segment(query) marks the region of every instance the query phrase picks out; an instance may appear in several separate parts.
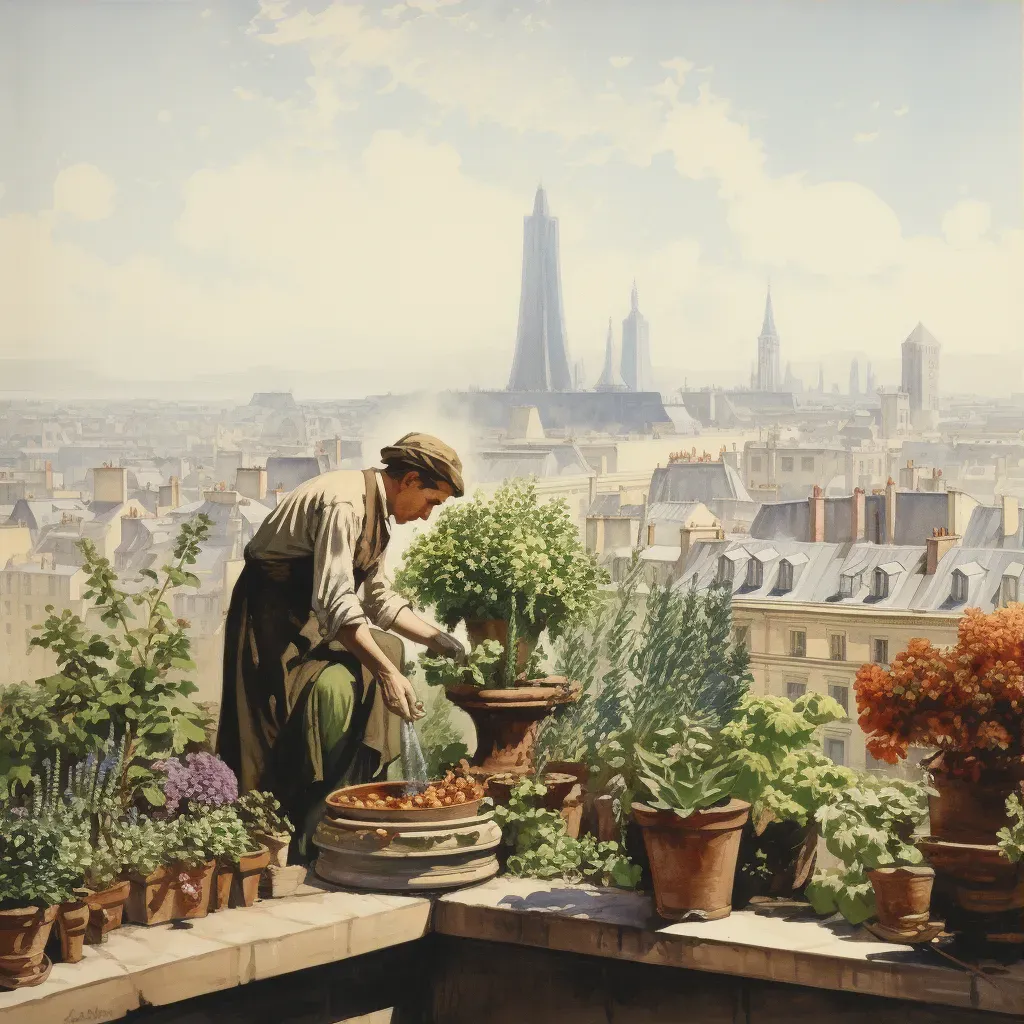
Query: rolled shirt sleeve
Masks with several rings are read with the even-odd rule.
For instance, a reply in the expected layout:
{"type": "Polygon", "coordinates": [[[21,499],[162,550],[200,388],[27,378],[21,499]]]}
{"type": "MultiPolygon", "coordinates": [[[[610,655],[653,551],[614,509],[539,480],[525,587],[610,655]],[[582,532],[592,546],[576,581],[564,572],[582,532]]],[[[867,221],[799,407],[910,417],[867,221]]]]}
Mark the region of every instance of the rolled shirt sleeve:
{"type": "Polygon", "coordinates": [[[398,594],[393,590],[391,581],[385,570],[385,558],[383,554],[374,569],[367,577],[364,584],[365,606],[367,612],[380,629],[388,630],[393,626],[395,619],[402,608],[411,606],[410,601],[398,594]]]}
{"type": "Polygon", "coordinates": [[[337,501],[325,504],[319,512],[313,538],[313,584],[312,607],[319,623],[321,635],[334,638],[342,628],[369,624],[366,614],[356,592],[353,558],[362,525],[362,518],[350,503],[337,501]]]}

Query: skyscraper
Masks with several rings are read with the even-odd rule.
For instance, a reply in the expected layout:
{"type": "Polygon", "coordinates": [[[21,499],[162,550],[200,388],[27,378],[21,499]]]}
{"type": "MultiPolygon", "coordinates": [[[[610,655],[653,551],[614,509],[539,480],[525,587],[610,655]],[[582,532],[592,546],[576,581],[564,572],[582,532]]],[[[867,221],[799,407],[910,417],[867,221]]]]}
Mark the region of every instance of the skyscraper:
{"type": "Polygon", "coordinates": [[[595,391],[622,391],[628,389],[618,370],[614,343],[612,318],[609,316],[604,365],[601,377],[595,386],[595,391]]]}
{"type": "Polygon", "coordinates": [[[860,393],[860,385],[859,362],[855,357],[851,362],[849,384],[849,394],[852,396],[858,396],[860,393]]]}
{"type": "Polygon", "coordinates": [[[573,390],[561,292],[558,220],[549,213],[544,187],[538,187],[532,214],[524,218],[524,236],[520,307],[515,355],[507,391],[566,391],[573,390]]]}
{"type": "Polygon", "coordinates": [[[770,286],[767,292],[764,317],[761,332],[758,339],[757,390],[764,391],[778,391],[780,386],[780,342],[774,323],[770,286]]]}
{"type": "Polygon", "coordinates": [[[637,287],[634,279],[631,291],[631,307],[629,315],[622,322],[622,337],[621,376],[629,390],[637,392],[654,391],[650,368],[649,337],[649,324],[645,317],[639,312],[637,287]]]}
{"type": "Polygon", "coordinates": [[[908,393],[911,418],[920,413],[937,413],[939,408],[939,365],[940,343],[920,322],[902,344],[902,390],[908,393]]]}

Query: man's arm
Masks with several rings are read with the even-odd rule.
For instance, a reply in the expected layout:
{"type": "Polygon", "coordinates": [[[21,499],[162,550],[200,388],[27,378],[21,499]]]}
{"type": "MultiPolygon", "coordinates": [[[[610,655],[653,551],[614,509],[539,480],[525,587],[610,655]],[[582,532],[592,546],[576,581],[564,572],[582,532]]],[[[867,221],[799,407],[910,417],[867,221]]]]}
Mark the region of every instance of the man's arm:
{"type": "Polygon", "coordinates": [[[452,655],[452,644],[458,644],[450,635],[418,616],[409,606],[405,606],[399,612],[391,624],[391,630],[406,639],[425,646],[433,653],[439,655],[452,655]]]}
{"type": "Polygon", "coordinates": [[[360,624],[342,627],[338,633],[338,640],[379,680],[385,705],[403,718],[411,721],[422,717],[424,712],[411,684],[397,667],[393,665],[374,640],[368,624],[360,624]]]}

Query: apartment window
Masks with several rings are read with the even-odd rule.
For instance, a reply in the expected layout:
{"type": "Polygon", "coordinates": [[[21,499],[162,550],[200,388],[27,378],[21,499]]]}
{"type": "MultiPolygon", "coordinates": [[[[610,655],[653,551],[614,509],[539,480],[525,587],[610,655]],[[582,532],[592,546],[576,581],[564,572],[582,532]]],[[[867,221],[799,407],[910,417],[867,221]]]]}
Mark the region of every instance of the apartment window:
{"type": "Polygon", "coordinates": [[[801,470],[804,472],[814,472],[814,457],[801,457],[801,470]]]}
{"type": "Polygon", "coordinates": [[[14,592],[14,579],[12,575],[8,575],[6,579],[6,591],[9,595],[14,592]]]}
{"type": "Polygon", "coordinates": [[[753,558],[748,562],[746,574],[746,586],[756,588],[760,588],[763,584],[763,564],[758,558],[753,558]]]}
{"type": "Polygon", "coordinates": [[[853,597],[855,593],[861,588],[862,573],[856,573],[846,573],[841,575],[840,580],[840,597],[845,598],[853,597]]]}
{"type": "Polygon", "coordinates": [[[51,596],[56,596],[58,592],[58,581],[56,576],[50,576],[48,579],[48,594],[51,596]]]}
{"type": "Polygon", "coordinates": [[[883,638],[874,638],[872,641],[872,660],[877,664],[884,665],[888,665],[888,640],[883,638]]]}
{"type": "Polygon", "coordinates": [[[846,751],[845,740],[837,738],[827,737],[824,742],[824,751],[825,755],[836,764],[841,766],[846,764],[846,751]]]}
{"type": "Polygon", "coordinates": [[[829,695],[842,707],[844,712],[849,716],[849,686],[845,684],[829,684],[829,695]]]}
{"type": "Polygon", "coordinates": [[[782,472],[793,472],[794,468],[794,457],[780,457],[780,468],[782,472]]]}
{"type": "Polygon", "coordinates": [[[786,687],[786,692],[787,698],[791,701],[795,701],[806,694],[806,684],[802,682],[787,682],[786,687]]]}
{"type": "Polygon", "coordinates": [[[23,574],[22,579],[22,591],[26,594],[31,594],[32,590],[31,581],[31,576],[28,574],[23,574]]]}
{"type": "Polygon", "coordinates": [[[735,643],[749,648],[750,627],[749,625],[735,625],[735,643]]]}
{"type": "Polygon", "coordinates": [[[735,563],[726,556],[723,555],[719,557],[717,582],[721,584],[732,584],[734,580],[735,563]]]}
{"type": "Polygon", "coordinates": [[[777,589],[781,592],[787,593],[793,589],[793,566],[789,561],[784,559],[780,562],[777,583],[777,589]]]}
{"type": "Polygon", "coordinates": [[[1008,604],[1018,602],[1020,591],[1019,583],[1021,575],[1024,574],[1024,565],[1018,562],[1012,562],[1004,569],[1000,584],[1000,605],[1004,607],[1008,604]]]}
{"type": "Polygon", "coordinates": [[[954,570],[952,577],[952,582],[951,595],[954,602],[962,603],[967,601],[969,594],[969,580],[967,576],[958,570],[954,570]]]}
{"type": "Polygon", "coordinates": [[[789,635],[790,639],[790,657],[806,657],[806,631],[798,630],[791,630],[789,635]]]}
{"type": "Polygon", "coordinates": [[[829,635],[829,651],[830,660],[837,661],[846,661],[846,635],[842,633],[834,633],[829,635]]]}
{"type": "Polygon", "coordinates": [[[753,456],[750,460],[750,468],[751,472],[757,473],[761,472],[761,456],[753,456]]]}

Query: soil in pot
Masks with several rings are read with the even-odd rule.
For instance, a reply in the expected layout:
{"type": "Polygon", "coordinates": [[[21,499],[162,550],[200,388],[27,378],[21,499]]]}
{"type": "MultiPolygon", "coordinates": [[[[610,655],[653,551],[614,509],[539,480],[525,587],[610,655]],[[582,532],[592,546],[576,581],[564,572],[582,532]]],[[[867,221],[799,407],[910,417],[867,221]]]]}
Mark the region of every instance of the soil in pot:
{"type": "Polygon", "coordinates": [[[742,907],[755,897],[799,898],[813,874],[816,861],[818,832],[813,824],[802,826],[792,821],[771,821],[758,836],[752,821],[748,820],[742,829],[737,871],[732,903],[734,909],[742,907]]]}
{"type": "Polygon", "coordinates": [[[86,944],[98,944],[106,941],[106,937],[109,932],[120,927],[122,923],[124,908],[130,892],[130,883],[126,880],[117,882],[103,891],[90,891],[85,899],[90,911],[88,924],[85,937],[86,944]]]}
{"type": "Polygon", "coordinates": [[[54,906],[45,908],[31,907],[0,911],[0,988],[12,989],[37,985],[46,979],[52,966],[50,960],[45,957],[45,948],[53,925],[59,913],[59,907],[54,906]]]}
{"type": "Polygon", "coordinates": [[[258,896],[261,876],[270,863],[270,851],[263,847],[244,856],[233,866],[230,896],[232,907],[251,907],[258,896]]]}
{"type": "Polygon", "coordinates": [[[749,816],[750,804],[732,798],[727,804],[698,811],[683,819],[671,811],[655,810],[641,804],[633,804],[633,818],[641,828],[650,863],[656,908],[661,917],[671,920],[697,919],[714,920],[726,917],[731,913],[731,903],[742,829],[749,816]]]}
{"type": "Polygon", "coordinates": [[[76,963],[82,960],[84,941],[90,918],[90,908],[86,900],[87,892],[83,892],[79,898],[61,904],[55,928],[59,938],[59,955],[62,963],[76,963]]]}
{"type": "Polygon", "coordinates": [[[136,924],[151,925],[174,920],[199,918],[208,915],[216,861],[211,861],[197,866],[175,865],[158,869],[146,877],[135,875],[130,878],[131,888],[125,911],[128,920],[136,924]]]}
{"type": "Polygon", "coordinates": [[[867,872],[874,891],[879,924],[890,930],[910,933],[920,930],[930,922],[930,903],[935,874],[932,868],[925,866],[882,867],[867,872]]]}

